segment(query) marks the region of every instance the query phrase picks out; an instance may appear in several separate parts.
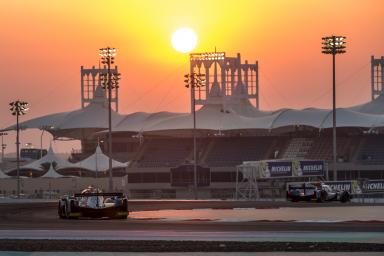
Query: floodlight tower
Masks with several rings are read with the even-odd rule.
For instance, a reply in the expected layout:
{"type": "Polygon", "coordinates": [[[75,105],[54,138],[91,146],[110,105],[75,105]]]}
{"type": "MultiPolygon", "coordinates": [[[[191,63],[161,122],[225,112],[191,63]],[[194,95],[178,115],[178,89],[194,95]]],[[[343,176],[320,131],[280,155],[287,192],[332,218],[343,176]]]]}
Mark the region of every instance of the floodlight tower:
{"type": "Polygon", "coordinates": [[[193,115],[193,153],[194,157],[193,161],[194,169],[194,173],[193,177],[194,183],[194,198],[197,199],[197,155],[196,134],[196,117],[195,104],[196,106],[195,98],[196,88],[200,88],[204,86],[205,82],[203,76],[205,75],[192,72],[189,74],[187,74],[183,76],[187,79],[184,80],[186,88],[190,88],[191,90],[192,109],[193,115]]]}
{"type": "Polygon", "coordinates": [[[236,104],[241,106],[243,101],[255,100],[255,105],[256,109],[259,109],[259,79],[258,64],[257,60],[254,64],[249,63],[246,60],[243,64],[239,52],[236,57],[227,57],[225,52],[217,52],[215,49],[215,52],[193,53],[190,56],[190,74],[194,71],[205,74],[206,86],[202,89],[197,90],[196,97],[196,105],[205,105],[209,104],[214,105],[221,105],[223,112],[226,112],[227,105],[232,105],[236,104]]]}
{"type": "Polygon", "coordinates": [[[13,102],[9,104],[12,115],[16,116],[16,153],[17,173],[17,198],[21,197],[20,196],[20,170],[19,149],[19,143],[20,145],[19,138],[19,129],[20,131],[19,122],[19,116],[21,115],[25,115],[28,110],[29,110],[28,105],[28,103],[23,101],[18,100],[13,102]]]}
{"type": "Polygon", "coordinates": [[[109,161],[109,190],[111,193],[113,189],[112,170],[112,113],[111,115],[112,108],[111,104],[112,100],[112,89],[118,88],[118,81],[120,78],[120,74],[118,73],[111,72],[111,67],[114,63],[114,58],[116,55],[116,48],[105,47],[107,48],[100,48],[101,63],[107,66],[107,73],[101,74],[100,79],[101,77],[101,85],[103,89],[108,90],[108,139],[109,161]]]}
{"type": "Polygon", "coordinates": [[[371,56],[371,86],[372,100],[376,99],[378,97],[383,93],[384,89],[384,56],[381,56],[381,58],[376,58],[373,56],[371,56]]]}
{"type": "Polygon", "coordinates": [[[343,36],[331,36],[327,37],[323,37],[322,40],[322,45],[323,43],[322,50],[323,48],[322,53],[325,54],[332,54],[333,66],[333,112],[332,110],[333,118],[333,180],[336,180],[337,172],[337,166],[336,168],[337,160],[337,155],[336,132],[336,85],[335,64],[336,66],[335,60],[335,56],[338,54],[342,54],[346,52],[344,49],[345,49],[345,41],[343,41],[347,38],[343,36]]]}

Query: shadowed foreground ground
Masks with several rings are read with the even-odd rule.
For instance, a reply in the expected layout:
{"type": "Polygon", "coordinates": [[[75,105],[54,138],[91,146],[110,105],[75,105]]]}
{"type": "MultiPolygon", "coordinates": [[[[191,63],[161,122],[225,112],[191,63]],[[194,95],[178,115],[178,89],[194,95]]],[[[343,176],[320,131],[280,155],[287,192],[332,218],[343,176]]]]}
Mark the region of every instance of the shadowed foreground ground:
{"type": "Polygon", "coordinates": [[[221,242],[212,241],[208,242],[200,241],[111,241],[102,241],[90,240],[86,241],[68,240],[0,240],[0,247],[2,251],[71,251],[84,252],[88,251],[115,252],[257,252],[280,251],[317,252],[384,252],[384,244],[339,243],[313,243],[291,242],[221,242]]]}

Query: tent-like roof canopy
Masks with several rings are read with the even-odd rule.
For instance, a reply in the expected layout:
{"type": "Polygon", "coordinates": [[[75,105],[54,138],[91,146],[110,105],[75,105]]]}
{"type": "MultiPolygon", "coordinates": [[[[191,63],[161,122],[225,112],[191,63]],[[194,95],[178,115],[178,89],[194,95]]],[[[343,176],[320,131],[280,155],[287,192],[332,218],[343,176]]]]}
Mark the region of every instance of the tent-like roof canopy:
{"type": "Polygon", "coordinates": [[[1,170],[0,171],[0,179],[5,179],[12,178],[6,174],[1,170]]]}
{"type": "MultiPolygon", "coordinates": [[[[24,129],[32,128],[43,129],[51,133],[55,137],[65,137],[79,139],[90,135],[99,130],[108,129],[108,109],[105,103],[105,96],[102,92],[102,88],[98,87],[95,92],[95,97],[90,104],[83,108],[78,110],[48,115],[36,118],[20,123],[20,127],[24,129]]],[[[123,116],[112,110],[112,125],[115,125],[122,120],[123,116]]],[[[4,131],[17,129],[15,124],[6,128],[4,131]]]]}
{"type": "MultiPolygon", "coordinates": [[[[109,157],[104,154],[103,153],[99,145],[98,145],[94,154],[83,160],[72,165],[73,168],[80,168],[88,170],[97,172],[98,171],[107,171],[109,168],[109,157]]],[[[112,167],[113,169],[118,168],[123,168],[127,167],[128,163],[122,163],[112,159],[112,167]]]]}
{"type": "Polygon", "coordinates": [[[66,177],[60,174],[55,171],[52,164],[51,164],[49,169],[45,174],[40,177],[43,178],[61,178],[66,177]]]}
{"type": "MultiPolygon", "coordinates": [[[[207,130],[219,130],[223,131],[228,130],[259,129],[270,130],[284,127],[295,126],[307,126],[319,129],[332,128],[332,110],[318,109],[312,108],[300,110],[290,109],[283,109],[255,117],[245,116],[232,110],[228,110],[223,111],[221,105],[206,105],[196,112],[196,128],[207,130]]],[[[187,130],[193,128],[193,115],[176,113],[162,112],[151,114],[139,112],[129,115],[121,122],[113,128],[113,132],[152,132],[170,130],[187,130]]],[[[371,128],[384,126],[384,115],[372,114],[357,112],[351,109],[343,108],[336,109],[337,121],[337,127],[354,127],[371,128]]]]}
{"type": "Polygon", "coordinates": [[[378,114],[383,115],[384,113],[384,96],[382,93],[380,96],[373,100],[369,102],[359,105],[349,108],[354,111],[363,113],[372,114],[378,114]]]}
{"type": "MultiPolygon", "coordinates": [[[[275,111],[261,111],[257,109],[246,99],[233,97],[224,98],[220,103],[203,105],[196,113],[196,128],[203,130],[225,131],[236,130],[269,130],[287,127],[300,126],[306,126],[318,129],[332,128],[332,110],[326,109],[309,108],[301,110],[293,109],[282,109],[275,111]]],[[[40,128],[46,125],[53,126],[53,129],[46,129],[56,137],[63,137],[81,139],[99,132],[104,133],[108,126],[108,110],[105,105],[105,97],[100,87],[96,91],[94,100],[83,109],[44,116],[21,123],[22,128],[40,128]]],[[[151,133],[180,130],[191,130],[193,126],[193,115],[189,113],[158,112],[154,113],[137,112],[123,116],[112,110],[112,132],[151,133]]],[[[368,103],[348,108],[337,108],[337,127],[384,128],[384,96],[379,96],[378,98],[368,103]]],[[[12,126],[4,130],[10,130],[16,127],[12,126]]]]}
{"type": "Polygon", "coordinates": [[[47,163],[49,163],[52,167],[52,163],[56,163],[57,167],[55,168],[60,169],[65,168],[72,167],[72,164],[67,161],[62,159],[55,154],[52,148],[51,144],[46,155],[41,158],[26,165],[21,166],[20,168],[23,169],[43,170],[42,168],[42,164],[47,163]]]}

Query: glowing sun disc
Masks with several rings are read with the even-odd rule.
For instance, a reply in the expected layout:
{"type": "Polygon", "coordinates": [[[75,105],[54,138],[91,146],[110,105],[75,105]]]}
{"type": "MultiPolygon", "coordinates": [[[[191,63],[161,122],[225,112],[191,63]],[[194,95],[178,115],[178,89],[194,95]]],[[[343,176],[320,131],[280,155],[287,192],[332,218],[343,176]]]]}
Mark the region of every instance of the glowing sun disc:
{"type": "Polygon", "coordinates": [[[171,43],[172,41],[172,45],[178,52],[185,53],[192,51],[196,46],[197,42],[197,37],[196,33],[192,30],[188,28],[180,28],[173,33],[171,43]]]}

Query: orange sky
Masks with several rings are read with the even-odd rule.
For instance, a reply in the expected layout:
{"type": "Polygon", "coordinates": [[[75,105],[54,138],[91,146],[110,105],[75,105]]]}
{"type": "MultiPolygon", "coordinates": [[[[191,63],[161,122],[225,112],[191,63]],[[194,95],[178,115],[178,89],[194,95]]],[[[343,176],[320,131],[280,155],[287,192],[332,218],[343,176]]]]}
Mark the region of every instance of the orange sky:
{"type": "MultiPolygon", "coordinates": [[[[178,27],[189,27],[196,31],[199,41],[195,52],[202,52],[217,49],[233,56],[238,52],[251,62],[258,60],[260,67],[260,109],[320,107],[327,108],[331,106],[331,57],[321,54],[321,37],[333,34],[347,36],[347,53],[337,57],[337,103],[340,107],[349,106],[368,101],[370,97],[370,55],[384,56],[384,0],[324,0],[320,1],[296,0],[248,0],[159,1],[139,0],[116,1],[38,0],[0,0],[0,22],[1,30],[0,51],[1,89],[0,100],[1,128],[14,123],[14,118],[9,114],[8,103],[18,98],[29,102],[31,106],[27,119],[50,113],[72,110],[80,107],[80,66],[98,65],[98,48],[109,46],[117,48],[117,63],[122,74],[120,97],[120,109],[122,113],[163,110],[185,112],[189,110],[188,92],[183,85],[183,74],[188,71],[188,56],[175,51],[170,44],[171,35],[178,27]]],[[[22,143],[31,141],[39,146],[39,141],[28,134],[22,136],[22,143]]],[[[7,138],[11,149],[13,138],[7,138]]]]}

